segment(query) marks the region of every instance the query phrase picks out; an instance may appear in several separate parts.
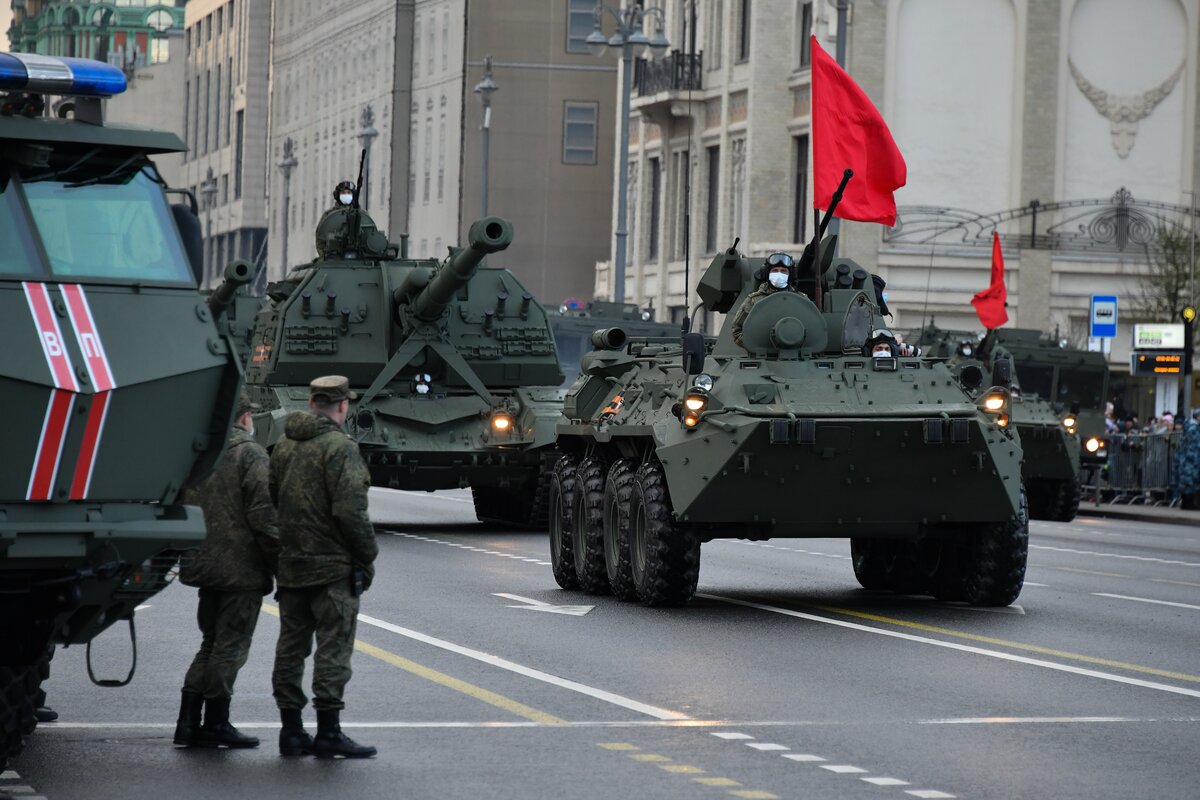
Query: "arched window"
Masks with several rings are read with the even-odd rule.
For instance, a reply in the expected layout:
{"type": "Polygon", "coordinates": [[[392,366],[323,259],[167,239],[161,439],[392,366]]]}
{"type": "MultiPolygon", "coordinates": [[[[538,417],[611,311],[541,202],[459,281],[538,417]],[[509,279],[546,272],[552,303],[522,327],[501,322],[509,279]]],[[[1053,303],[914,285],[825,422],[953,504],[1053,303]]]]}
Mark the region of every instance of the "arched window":
{"type": "Polygon", "coordinates": [[[169,29],[173,26],[174,22],[172,15],[167,11],[163,9],[156,9],[148,14],[146,18],[146,25],[156,31],[163,32],[169,29]]]}

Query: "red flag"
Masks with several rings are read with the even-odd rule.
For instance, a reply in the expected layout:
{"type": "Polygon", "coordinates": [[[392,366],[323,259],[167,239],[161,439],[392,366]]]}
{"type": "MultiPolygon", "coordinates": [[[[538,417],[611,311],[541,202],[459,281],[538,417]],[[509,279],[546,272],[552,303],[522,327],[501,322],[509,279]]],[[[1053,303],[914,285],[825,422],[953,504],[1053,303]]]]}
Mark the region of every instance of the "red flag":
{"type": "Polygon", "coordinates": [[[853,80],[818,44],[816,37],[812,35],[812,129],[813,141],[814,207],[826,211],[846,168],[852,169],[854,174],[833,214],[843,219],[894,225],[897,213],[892,192],[906,184],[906,164],[883,119],[867,95],[853,80]]]}
{"type": "Polygon", "coordinates": [[[1008,321],[1006,309],[1007,293],[1004,281],[1004,263],[998,233],[994,231],[991,273],[991,281],[988,288],[974,295],[971,303],[975,308],[981,322],[988,330],[1000,327],[1008,321]]]}

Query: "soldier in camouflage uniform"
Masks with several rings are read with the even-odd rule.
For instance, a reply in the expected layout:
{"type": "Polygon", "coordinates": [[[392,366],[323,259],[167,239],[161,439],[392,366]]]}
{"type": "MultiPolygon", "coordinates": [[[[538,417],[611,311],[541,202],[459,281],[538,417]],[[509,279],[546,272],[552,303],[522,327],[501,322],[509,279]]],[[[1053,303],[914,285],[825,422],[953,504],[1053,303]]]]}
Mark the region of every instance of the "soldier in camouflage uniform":
{"type": "Polygon", "coordinates": [[[742,335],[744,323],[751,309],[758,301],[779,291],[795,291],[792,271],[795,263],[791,256],[785,253],[773,253],[766,260],[762,272],[756,276],[761,282],[760,286],[753,292],[748,295],[738,310],[732,322],[732,337],[737,346],[744,346],[742,335]]]}
{"type": "Polygon", "coordinates": [[[269,494],[269,456],[253,439],[252,411],[256,409],[244,391],[240,395],[226,450],[213,473],[186,493],[185,502],[202,507],[208,532],[200,550],[183,565],[179,578],[186,585],[199,587],[198,623],[204,639],[185,678],[174,744],[186,747],[258,747],[259,739],[242,735],[229,721],[230,702],[237,673],[246,662],[264,595],[271,591],[278,555],[278,533],[275,510],[269,494]],[[202,706],[205,714],[200,726],[202,706]]]}
{"type": "Polygon", "coordinates": [[[280,752],[284,755],[312,754],[321,757],[374,757],[376,748],[359,745],[340,731],[344,689],[351,676],[350,666],[361,594],[370,584],[378,548],[367,512],[368,470],[354,441],[342,430],[351,399],[357,399],[344,376],[317,377],[310,385],[310,413],[294,412],[286,422],[284,436],[271,456],[271,492],[280,510],[281,549],[277,591],[281,625],[273,676],[274,697],[281,714],[280,752]],[[302,685],[305,661],[311,651],[314,634],[317,642],[312,685],[318,724],[317,737],[308,737],[300,714],[307,701],[302,685]]]}

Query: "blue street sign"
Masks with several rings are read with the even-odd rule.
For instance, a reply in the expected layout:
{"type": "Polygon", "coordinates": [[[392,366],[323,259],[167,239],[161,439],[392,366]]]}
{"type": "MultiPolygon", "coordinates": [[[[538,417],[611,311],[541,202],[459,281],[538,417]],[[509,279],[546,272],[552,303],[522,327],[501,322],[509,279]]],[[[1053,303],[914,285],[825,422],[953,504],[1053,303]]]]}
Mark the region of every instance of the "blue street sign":
{"type": "Polygon", "coordinates": [[[1117,325],[1118,315],[1117,311],[1118,301],[1117,296],[1095,296],[1091,296],[1090,316],[1090,336],[1100,338],[1114,338],[1117,334],[1117,325]]]}

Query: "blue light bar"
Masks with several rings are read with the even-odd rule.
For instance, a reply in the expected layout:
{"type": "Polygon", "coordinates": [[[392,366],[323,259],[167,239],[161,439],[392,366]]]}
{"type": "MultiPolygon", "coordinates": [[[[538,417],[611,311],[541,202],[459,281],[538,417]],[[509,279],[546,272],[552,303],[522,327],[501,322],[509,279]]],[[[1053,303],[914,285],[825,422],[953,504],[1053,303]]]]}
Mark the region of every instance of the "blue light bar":
{"type": "Polygon", "coordinates": [[[120,69],[94,60],[74,58],[64,58],[25,53],[0,53],[0,90],[22,91],[32,93],[83,96],[109,96],[123,93],[127,87],[125,76],[120,69]]]}

